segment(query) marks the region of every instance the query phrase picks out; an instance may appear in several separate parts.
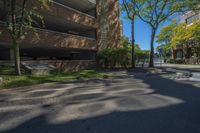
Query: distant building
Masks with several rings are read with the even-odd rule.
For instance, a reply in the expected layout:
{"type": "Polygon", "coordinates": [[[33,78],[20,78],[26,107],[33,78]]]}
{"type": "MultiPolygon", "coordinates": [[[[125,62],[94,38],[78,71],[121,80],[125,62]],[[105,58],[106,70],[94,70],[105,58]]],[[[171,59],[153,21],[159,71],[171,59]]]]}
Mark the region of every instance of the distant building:
{"type": "Polygon", "coordinates": [[[200,11],[196,12],[190,11],[188,12],[182,16],[181,17],[181,23],[185,23],[190,24],[194,21],[196,20],[200,20],[200,11]]]}

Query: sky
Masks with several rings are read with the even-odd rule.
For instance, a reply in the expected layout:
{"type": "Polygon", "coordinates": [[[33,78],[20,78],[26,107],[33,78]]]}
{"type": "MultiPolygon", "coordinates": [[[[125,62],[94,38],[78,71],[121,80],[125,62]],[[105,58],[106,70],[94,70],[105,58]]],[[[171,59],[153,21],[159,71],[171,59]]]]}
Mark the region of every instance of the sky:
{"type": "MultiPolygon", "coordinates": [[[[144,50],[149,50],[150,48],[150,44],[151,32],[151,28],[145,23],[139,19],[136,19],[135,24],[135,40],[138,45],[139,43],[140,48],[144,50]]],[[[121,14],[121,19],[123,23],[123,31],[125,36],[129,38],[130,41],[131,39],[131,24],[130,20],[126,19],[124,19],[124,14],[121,14]]],[[[163,23],[162,23],[159,28],[157,32],[157,34],[158,34],[161,28],[169,24],[171,22],[167,21],[163,23]]],[[[155,43],[155,49],[158,44],[155,43]]]]}

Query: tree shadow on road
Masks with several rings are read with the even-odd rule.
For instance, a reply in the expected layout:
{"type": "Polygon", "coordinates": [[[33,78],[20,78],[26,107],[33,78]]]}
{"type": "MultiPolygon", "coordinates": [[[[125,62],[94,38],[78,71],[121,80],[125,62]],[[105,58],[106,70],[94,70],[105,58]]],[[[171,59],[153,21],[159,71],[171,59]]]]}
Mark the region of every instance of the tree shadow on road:
{"type": "Polygon", "coordinates": [[[152,75],[147,77],[145,74],[136,74],[128,72],[128,74],[133,78],[116,79],[115,86],[110,85],[109,89],[107,85],[105,85],[104,93],[97,94],[89,98],[78,95],[78,97],[72,98],[71,101],[80,99],[79,103],[73,104],[69,104],[64,102],[53,105],[40,107],[47,111],[43,113],[23,122],[12,129],[8,130],[2,133],[200,133],[200,85],[196,82],[181,82],[172,80],[159,75],[152,75]],[[138,91],[143,90],[148,93],[133,93],[138,91]],[[122,92],[116,87],[121,84],[122,92]],[[105,96],[107,92],[109,92],[110,96],[105,96]],[[54,105],[55,107],[53,111],[51,110],[54,105]],[[131,85],[135,87],[131,89],[131,85]],[[81,103],[81,106],[76,104],[81,103]]]}

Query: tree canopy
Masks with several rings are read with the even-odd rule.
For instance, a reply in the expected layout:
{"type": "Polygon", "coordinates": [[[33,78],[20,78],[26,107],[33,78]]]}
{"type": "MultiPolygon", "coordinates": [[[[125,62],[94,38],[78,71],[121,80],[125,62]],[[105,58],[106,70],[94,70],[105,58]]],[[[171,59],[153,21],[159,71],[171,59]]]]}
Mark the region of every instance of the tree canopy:
{"type": "Polygon", "coordinates": [[[162,44],[169,44],[171,40],[171,39],[173,36],[173,32],[174,28],[178,25],[177,24],[176,20],[173,21],[168,25],[162,28],[159,33],[156,37],[157,40],[156,41],[157,43],[162,44]]]}
{"type": "Polygon", "coordinates": [[[175,25],[170,24],[162,29],[157,37],[158,38],[157,42],[161,44],[161,45],[156,48],[159,53],[163,55],[164,58],[166,58],[168,54],[169,56],[172,48],[174,50],[178,49],[182,51],[183,53],[183,57],[186,59],[190,58],[192,55],[196,54],[197,58],[198,57],[200,56],[200,21],[195,21],[191,24],[183,23],[175,25]]]}
{"type": "Polygon", "coordinates": [[[173,33],[173,37],[171,39],[171,46],[174,47],[181,45],[183,46],[194,45],[199,45],[200,43],[200,21],[197,21],[193,22],[193,23],[189,25],[185,23],[183,23],[174,28],[173,33]]]}

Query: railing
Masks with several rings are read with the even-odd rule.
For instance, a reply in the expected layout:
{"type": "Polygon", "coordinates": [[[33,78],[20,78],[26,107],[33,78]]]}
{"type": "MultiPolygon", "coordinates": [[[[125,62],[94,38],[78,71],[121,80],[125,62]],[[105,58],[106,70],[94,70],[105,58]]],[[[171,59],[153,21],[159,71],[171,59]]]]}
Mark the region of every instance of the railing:
{"type": "Polygon", "coordinates": [[[96,39],[91,38],[77,35],[75,35],[67,33],[60,32],[47,29],[37,28],[33,28],[39,31],[48,32],[57,34],[64,35],[64,36],[69,35],[75,37],[81,38],[89,40],[96,41],[96,39]]]}
{"type": "MultiPolygon", "coordinates": [[[[34,27],[34,29],[37,29],[35,30],[46,32],[58,34],[66,36],[67,35],[71,36],[85,39],[95,41],[97,40],[92,38],[76,35],[75,35],[67,33],[60,32],[47,29],[38,28],[34,27]]],[[[0,26],[4,26],[5,22],[1,21],[0,22],[0,26]]]]}
{"type": "Polygon", "coordinates": [[[52,2],[57,5],[58,5],[71,10],[78,13],[92,18],[97,19],[93,16],[88,14],[75,9],[65,5],[57,2],[55,1],[52,2]]]}

